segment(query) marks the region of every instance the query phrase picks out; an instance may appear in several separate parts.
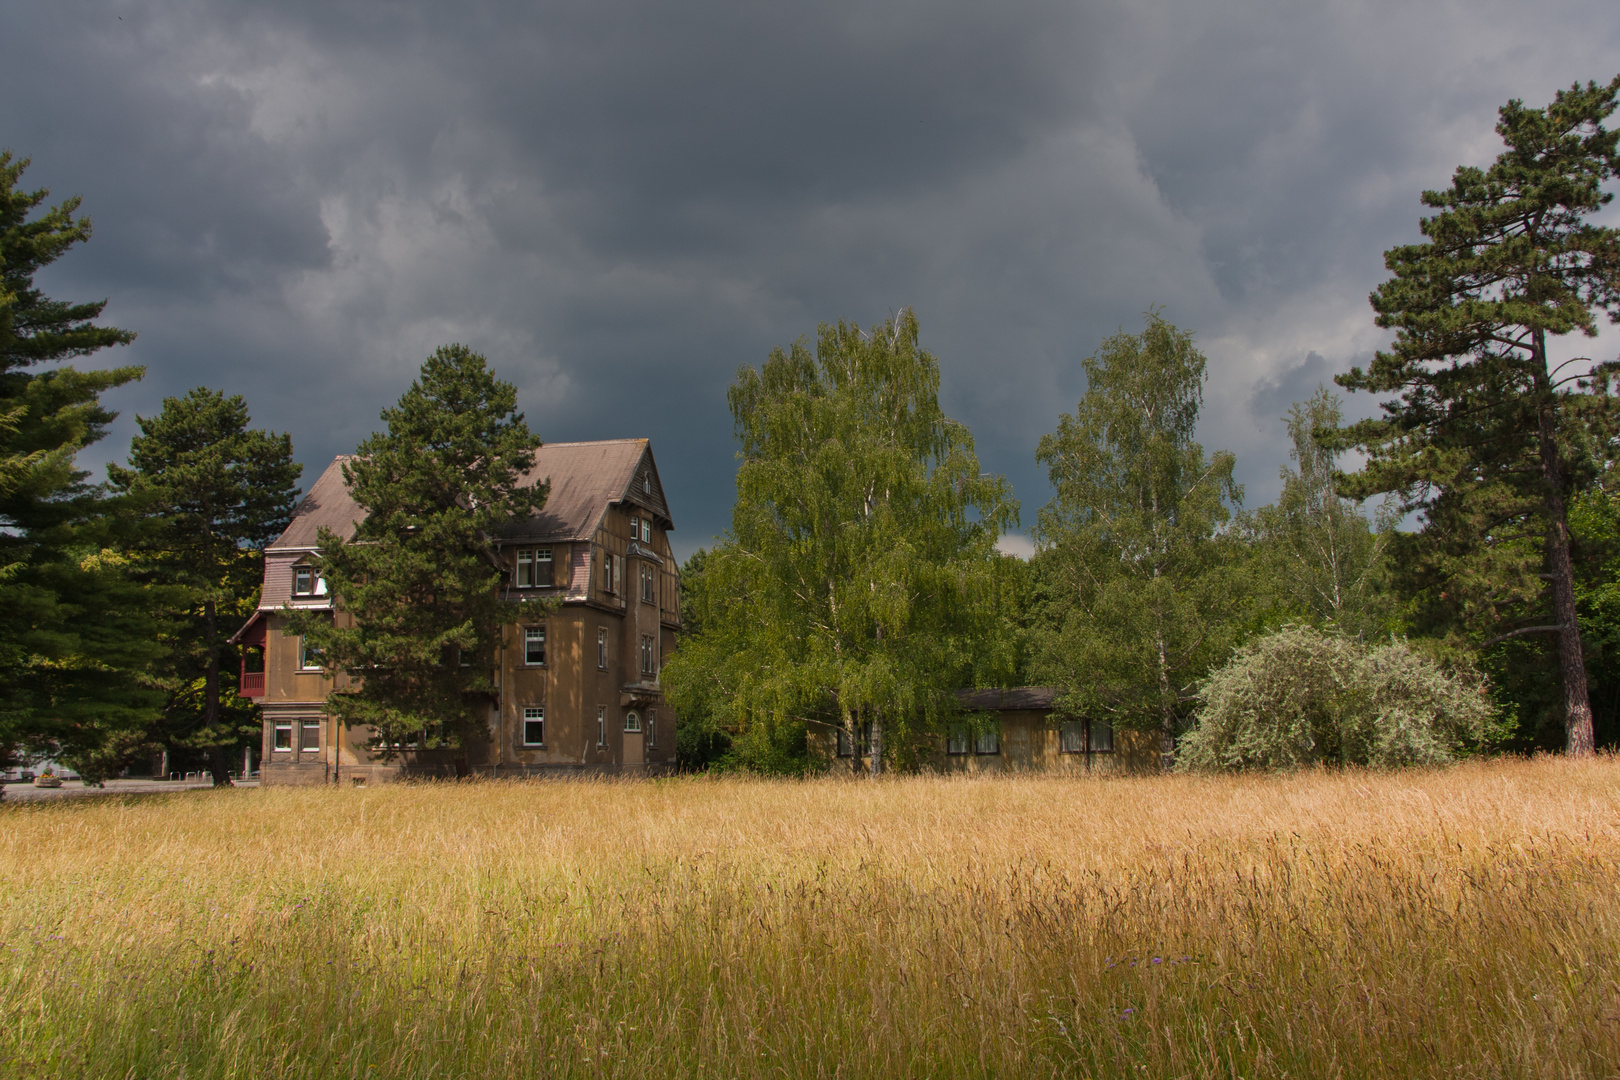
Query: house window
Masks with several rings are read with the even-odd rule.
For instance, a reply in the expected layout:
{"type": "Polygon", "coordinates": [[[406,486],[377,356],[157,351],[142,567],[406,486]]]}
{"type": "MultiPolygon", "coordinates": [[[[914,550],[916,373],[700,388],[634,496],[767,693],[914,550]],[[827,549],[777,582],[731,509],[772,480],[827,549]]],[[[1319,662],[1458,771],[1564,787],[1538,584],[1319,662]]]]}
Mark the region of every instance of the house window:
{"type": "Polygon", "coordinates": [[[519,588],[532,588],[552,585],[553,579],[552,572],[553,556],[551,547],[517,549],[514,572],[514,585],[519,588]]]}
{"type": "Polygon", "coordinates": [[[632,541],[640,540],[640,519],[636,516],[630,516],[630,537],[632,541]]]}
{"type": "Polygon", "coordinates": [[[644,517],[641,521],[640,539],[644,542],[650,543],[652,539],[652,520],[644,517]]]}
{"type": "Polygon", "coordinates": [[[1089,725],[1089,750],[1093,753],[1111,753],[1113,749],[1112,730],[1111,725],[1104,721],[1092,720],[1089,725]]]}
{"type": "Polygon", "coordinates": [[[307,639],[300,637],[299,642],[299,654],[300,658],[299,665],[301,670],[320,670],[323,666],[323,653],[319,648],[308,644],[307,639]]]}
{"type": "Polygon", "coordinates": [[[601,586],[606,593],[617,595],[622,588],[623,558],[611,553],[604,553],[604,572],[601,586]]]}
{"type": "Polygon", "coordinates": [[[987,730],[978,734],[975,740],[975,753],[981,755],[990,755],[999,754],[999,733],[994,730],[987,730]]]}
{"type": "Polygon", "coordinates": [[[274,727],[273,750],[281,752],[290,752],[292,748],[292,726],[290,722],[277,722],[274,727]]]}
{"type": "Polygon", "coordinates": [[[300,744],[300,750],[304,752],[311,752],[318,751],[320,744],[320,722],[316,720],[306,720],[301,723],[300,744]]]}
{"type": "Polygon", "coordinates": [[[598,628],[597,637],[597,663],[599,670],[606,670],[608,665],[607,660],[607,639],[608,633],[606,628],[598,628]]]}
{"type": "Polygon", "coordinates": [[[837,729],[837,747],[836,752],[839,757],[852,757],[852,744],[849,733],[843,728],[837,729]]]}
{"type": "Polygon", "coordinates": [[[656,675],[656,639],[651,635],[641,635],[641,674],[648,676],[656,675]]]}
{"type": "Polygon", "coordinates": [[[646,563],[642,563],[640,571],[641,581],[641,598],[643,602],[653,603],[656,599],[655,588],[655,568],[646,563]]]}
{"type": "Polygon", "coordinates": [[[534,746],[544,746],[545,721],[543,707],[525,707],[523,711],[523,717],[522,738],[525,745],[534,746]]]}
{"type": "Polygon", "coordinates": [[[598,706],[597,723],[598,729],[597,746],[602,747],[606,746],[605,728],[605,706],[598,706]]]}
{"type": "Polygon", "coordinates": [[[1068,721],[1060,724],[1060,753],[1082,753],[1086,750],[1084,737],[1085,733],[1085,721],[1068,721]]]}
{"type": "Polygon", "coordinates": [[[627,733],[638,733],[642,731],[641,722],[639,714],[634,711],[629,711],[625,717],[624,731],[627,733]]]}
{"type": "Polygon", "coordinates": [[[966,725],[958,725],[948,731],[946,739],[946,751],[948,755],[964,755],[968,753],[969,741],[969,730],[966,725]]]}
{"type": "Polygon", "coordinates": [[[654,710],[648,709],[646,717],[646,744],[649,748],[656,747],[656,716],[654,710]]]}
{"type": "Polygon", "coordinates": [[[542,665],[546,664],[546,632],[544,627],[526,627],[524,633],[525,642],[524,663],[531,666],[542,665]]]}
{"type": "Polygon", "coordinates": [[[652,489],[651,488],[650,474],[644,474],[642,480],[643,493],[650,494],[652,489]]]}
{"type": "Polygon", "coordinates": [[[315,574],[313,568],[306,566],[294,567],[293,590],[294,596],[308,596],[313,595],[315,574]]]}

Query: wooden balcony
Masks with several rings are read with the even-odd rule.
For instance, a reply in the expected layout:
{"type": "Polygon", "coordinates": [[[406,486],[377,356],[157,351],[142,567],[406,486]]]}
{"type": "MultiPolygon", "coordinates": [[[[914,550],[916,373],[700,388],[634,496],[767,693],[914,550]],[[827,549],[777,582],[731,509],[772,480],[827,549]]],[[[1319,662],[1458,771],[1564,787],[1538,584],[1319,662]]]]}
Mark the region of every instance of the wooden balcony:
{"type": "Polygon", "coordinates": [[[239,678],[239,696],[246,698],[262,698],[265,693],[265,672],[241,672],[239,678]]]}

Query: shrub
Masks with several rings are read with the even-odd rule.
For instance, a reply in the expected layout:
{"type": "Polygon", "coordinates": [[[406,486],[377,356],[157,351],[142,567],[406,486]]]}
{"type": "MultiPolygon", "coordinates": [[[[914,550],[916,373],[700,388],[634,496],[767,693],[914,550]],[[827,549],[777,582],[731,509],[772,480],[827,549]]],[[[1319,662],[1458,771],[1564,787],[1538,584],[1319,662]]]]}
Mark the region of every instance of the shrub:
{"type": "Polygon", "coordinates": [[[1481,678],[1471,672],[1450,673],[1400,640],[1371,647],[1307,626],[1287,626],[1236,651],[1231,661],[1208,678],[1201,690],[1196,726],[1180,743],[1177,762],[1183,770],[1284,768],[1323,764],[1387,766],[1443,763],[1481,745],[1495,733],[1496,712],[1481,678]]]}

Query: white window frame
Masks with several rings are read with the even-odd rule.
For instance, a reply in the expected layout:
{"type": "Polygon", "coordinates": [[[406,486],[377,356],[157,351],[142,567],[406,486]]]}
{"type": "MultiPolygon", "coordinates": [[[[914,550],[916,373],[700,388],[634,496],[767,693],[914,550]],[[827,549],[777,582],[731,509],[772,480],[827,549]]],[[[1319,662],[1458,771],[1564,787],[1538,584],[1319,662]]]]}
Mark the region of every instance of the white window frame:
{"type": "Polygon", "coordinates": [[[596,746],[603,747],[607,746],[605,731],[605,719],[606,707],[599,704],[597,714],[598,736],[596,746]]]}
{"type": "Polygon", "coordinates": [[[311,671],[324,671],[324,665],[318,662],[310,664],[310,654],[311,650],[307,643],[307,639],[300,635],[298,640],[299,656],[299,670],[304,672],[311,671]]]}
{"type": "Polygon", "coordinates": [[[640,673],[645,676],[657,676],[656,664],[657,658],[656,636],[644,634],[641,637],[641,664],[640,673]]]}
{"type": "Polygon", "coordinates": [[[645,740],[647,748],[656,748],[656,714],[654,709],[650,708],[646,710],[645,725],[645,740]]]}
{"type": "Polygon", "coordinates": [[[524,706],[519,735],[523,746],[545,748],[545,707],[541,706],[524,706]],[[530,732],[530,725],[537,723],[540,728],[540,741],[534,741],[529,738],[530,732]]]}
{"type": "Polygon", "coordinates": [[[971,737],[971,730],[965,725],[957,725],[948,729],[946,737],[946,755],[951,756],[964,756],[968,754],[971,737]]]}
{"type": "Polygon", "coordinates": [[[513,582],[515,588],[540,588],[551,587],[554,583],[554,571],[553,548],[547,547],[529,547],[516,549],[513,567],[513,582]]]}
{"type": "Polygon", "coordinates": [[[974,742],[974,754],[981,756],[992,756],[1001,754],[1000,739],[1000,731],[994,728],[989,728],[977,733],[974,742]]]}
{"type": "Polygon", "coordinates": [[[625,733],[640,733],[642,729],[640,716],[636,711],[632,710],[625,713],[624,726],[625,733]]]}
{"type": "Polygon", "coordinates": [[[652,522],[650,518],[643,517],[641,523],[641,531],[640,538],[643,543],[650,543],[652,540],[652,522]]]}
{"type": "Polygon", "coordinates": [[[293,749],[293,723],[289,721],[278,721],[273,724],[272,753],[291,753],[293,749]],[[285,746],[281,745],[283,732],[285,732],[285,746]]]}
{"type": "Polygon", "coordinates": [[[293,573],[292,595],[296,597],[311,597],[315,595],[315,583],[317,575],[313,567],[305,565],[294,565],[293,573]]]}
{"type": "Polygon", "coordinates": [[[299,753],[319,753],[323,724],[320,720],[301,720],[299,724],[299,753]],[[316,734],[316,744],[312,746],[305,746],[305,739],[312,728],[316,734]]]}
{"type": "Polygon", "coordinates": [[[523,662],[525,667],[546,667],[546,626],[524,626],[524,645],[523,662]],[[532,659],[531,646],[537,639],[540,647],[540,658],[536,660],[532,659]]]}
{"type": "Polygon", "coordinates": [[[604,627],[598,627],[598,633],[597,644],[598,648],[597,659],[598,670],[607,670],[608,664],[608,630],[604,627]]]}
{"type": "Polygon", "coordinates": [[[644,562],[641,566],[641,601],[648,603],[657,603],[656,588],[656,572],[654,566],[644,562]]]}
{"type": "Polygon", "coordinates": [[[635,541],[640,540],[640,517],[633,515],[630,518],[630,540],[635,541]]]}

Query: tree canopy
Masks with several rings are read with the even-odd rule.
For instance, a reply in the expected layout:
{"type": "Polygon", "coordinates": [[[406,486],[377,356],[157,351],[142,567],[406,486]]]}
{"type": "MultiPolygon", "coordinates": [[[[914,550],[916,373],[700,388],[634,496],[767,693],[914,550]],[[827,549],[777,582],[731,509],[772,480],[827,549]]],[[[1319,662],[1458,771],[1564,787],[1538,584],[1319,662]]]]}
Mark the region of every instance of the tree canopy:
{"type": "Polygon", "coordinates": [[[98,493],[75,462],[76,453],[103,437],[115,415],[101,403],[101,393],[140,378],[143,369],[132,366],[82,372],[65,362],[134,339],[134,333],[97,323],[107,301],[75,303],[48,298],[34,281],[36,273],[91,237],[91,224],[75,197],[47,207],[48,190],[17,187],[30,161],[0,151],[0,758],[22,744],[74,760],[92,777],[144,740],[145,725],[157,714],[162,698],[150,675],[161,650],[152,644],[153,596],[128,577],[128,561],[118,553],[98,493]]]}
{"type": "Polygon", "coordinates": [[[1399,395],[1384,405],[1384,417],[1353,426],[1350,440],[1367,451],[1367,465],[1342,484],[1351,497],[1394,492],[1401,513],[1420,513],[1423,530],[1403,542],[1399,558],[1425,630],[1461,635],[1482,648],[1524,634],[1549,634],[1556,645],[1564,702],[1567,748],[1578,755],[1593,750],[1592,719],[1571,560],[1568,500],[1594,467],[1591,421],[1609,411],[1606,371],[1586,374],[1590,361],[1562,362],[1550,351],[1549,339],[1577,332],[1596,335],[1599,317],[1620,318],[1620,233],[1589,220],[1613,198],[1602,186],[1620,169],[1616,134],[1602,125],[1616,107],[1620,76],[1605,86],[1576,84],[1539,110],[1510,100],[1495,127],[1508,147],[1489,168],[1458,167],[1449,190],[1423,192],[1422,202],[1438,212],[1420,221],[1425,242],[1392,248],[1384,257],[1392,276],[1371,295],[1379,326],[1397,331],[1390,348],[1338,380],[1346,388],[1399,395]]]}
{"type": "Polygon", "coordinates": [[[993,683],[1011,672],[1012,652],[999,599],[1004,563],[994,544],[1017,516],[1005,479],[981,472],[970,433],[939,408],[939,362],[920,346],[915,315],[906,311],[865,331],[851,322],[820,326],[814,356],[803,341],[772,352],[762,368],[742,367],[728,394],[740,449],[731,531],[707,555],[693,596],[702,631],[687,638],[662,675],[676,709],[700,708],[721,716],[745,738],[766,739],[778,725],[826,724],[838,727],[852,746],[864,746],[873,773],[915,751],[917,739],[940,732],[957,711],[956,688],[993,683]]]}
{"type": "Polygon", "coordinates": [[[1243,495],[1233,477],[1234,457],[1223,451],[1209,457],[1194,437],[1207,364],[1191,336],[1150,309],[1141,334],[1116,333],[1084,362],[1088,389],[1073,414],[1062,416],[1057,431],[1041,438],[1036,459],[1046,465],[1056,494],[1039,515],[1040,562],[1047,598],[1038,669],[1063,690],[1060,706],[1069,713],[1107,717],[1118,726],[1159,728],[1167,768],[1197,680],[1231,644],[1243,592],[1230,565],[1230,542],[1218,533],[1243,495]]]}
{"type": "Polygon", "coordinates": [[[339,605],[339,618],[289,609],[289,633],[302,634],[330,671],[347,676],[329,700],[345,724],[372,726],[382,750],[409,743],[461,752],[457,764],[464,768],[467,743],[487,736],[489,712],[497,694],[492,674],[504,624],[543,614],[549,607],[542,601],[509,602],[500,595],[505,576],[498,545],[504,529],[530,520],[544,506],[548,486],[526,482],[540,443],[516,408],[516,387],[494,377],[484,357],[460,344],[438,348],[398,403],[381,414],[387,429],[368,437],[344,466],[344,477],[356,502],[367,512],[351,539],[322,530],[318,565],[339,605]]]}
{"type": "Polygon", "coordinates": [[[108,465],[110,486],[125,495],[126,509],[140,524],[131,546],[143,556],[151,578],[176,589],[185,601],[170,638],[170,687],[164,734],[177,743],[206,750],[216,784],[229,784],[226,748],[257,738],[258,710],[232,694],[236,678],[220,663],[226,636],[254,607],[262,580],[265,548],[290,522],[302,467],[293,461],[290,436],[252,429],[245,399],[200,387],[179,398],[166,398],[157,417],[136,417],[140,432],[132,441],[127,467],[108,465]]]}

